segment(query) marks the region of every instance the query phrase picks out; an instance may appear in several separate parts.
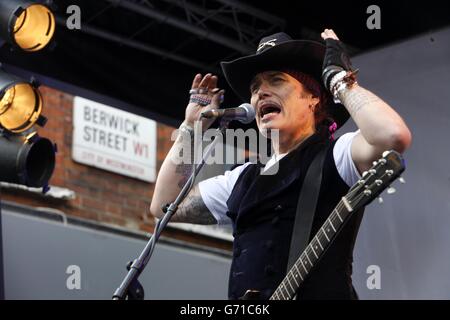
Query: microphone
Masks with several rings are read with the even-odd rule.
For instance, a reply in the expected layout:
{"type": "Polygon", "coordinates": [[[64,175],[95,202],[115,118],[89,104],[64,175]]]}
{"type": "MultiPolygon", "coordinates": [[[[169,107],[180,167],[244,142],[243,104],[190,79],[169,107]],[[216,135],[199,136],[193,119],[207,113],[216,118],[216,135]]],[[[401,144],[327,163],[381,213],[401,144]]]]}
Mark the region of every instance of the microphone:
{"type": "Polygon", "coordinates": [[[236,108],[218,109],[214,109],[201,113],[201,116],[205,118],[223,118],[231,120],[237,120],[243,123],[247,124],[254,120],[256,114],[255,109],[250,103],[245,103],[236,108]]]}

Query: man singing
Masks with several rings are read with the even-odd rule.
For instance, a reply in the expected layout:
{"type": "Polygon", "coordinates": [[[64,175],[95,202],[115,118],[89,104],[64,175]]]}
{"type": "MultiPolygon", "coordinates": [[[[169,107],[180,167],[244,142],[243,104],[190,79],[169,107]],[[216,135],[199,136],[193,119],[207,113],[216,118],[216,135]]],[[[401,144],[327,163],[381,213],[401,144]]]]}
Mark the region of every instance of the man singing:
{"type": "MultiPolygon", "coordinates": [[[[271,140],[274,154],[265,166],[248,162],[218,176],[205,180],[194,186],[179,207],[171,221],[201,224],[233,224],[233,257],[229,282],[229,299],[238,299],[248,290],[259,290],[263,299],[269,298],[285,276],[298,198],[303,185],[307,169],[321,149],[326,148],[321,185],[311,230],[312,238],[340,200],[349,189],[384,151],[392,149],[403,153],[411,144],[411,133],[401,117],[384,101],[359,85],[349,59],[340,41],[332,30],[326,29],[322,34],[326,45],[314,41],[294,40],[282,32],[262,38],[255,54],[222,63],[223,74],[231,87],[245,102],[250,102],[256,110],[256,123],[262,134],[277,129],[279,134],[278,144],[271,140]],[[357,131],[345,134],[334,141],[332,133],[344,124],[350,115],[358,127],[357,131]],[[261,171],[269,168],[275,163],[279,164],[277,172],[271,175],[262,175],[261,171]]],[[[155,188],[150,210],[155,217],[162,217],[161,206],[174,200],[191,173],[191,164],[175,164],[185,143],[193,143],[194,123],[202,112],[218,107],[224,92],[217,87],[217,77],[210,74],[198,75],[193,80],[190,100],[179,132],[191,134],[191,141],[178,137],[160,169],[155,188]]],[[[358,213],[352,216],[323,257],[301,285],[296,299],[356,299],[357,295],[352,285],[352,253],[362,214],[358,213]]],[[[203,131],[212,123],[203,119],[203,131]]]]}

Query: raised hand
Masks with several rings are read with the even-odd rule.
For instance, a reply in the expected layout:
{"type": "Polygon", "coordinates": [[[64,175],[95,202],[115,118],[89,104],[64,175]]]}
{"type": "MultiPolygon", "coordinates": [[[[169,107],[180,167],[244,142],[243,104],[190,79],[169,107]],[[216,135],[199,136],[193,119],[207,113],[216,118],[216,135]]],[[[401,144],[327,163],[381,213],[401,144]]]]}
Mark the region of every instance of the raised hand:
{"type": "Polygon", "coordinates": [[[325,87],[329,90],[331,90],[330,85],[331,80],[333,76],[342,71],[353,71],[352,65],[349,56],[343,43],[339,39],[335,33],[332,29],[326,29],[320,34],[325,41],[326,45],[326,51],[323,63],[323,69],[322,76],[324,83],[325,87]]]}
{"type": "Polygon", "coordinates": [[[326,29],[321,33],[321,37],[325,40],[330,38],[335,40],[339,40],[339,39],[335,33],[332,29],[326,29]]]}
{"type": "MultiPolygon", "coordinates": [[[[218,77],[209,73],[205,75],[198,74],[194,77],[190,92],[190,99],[186,109],[185,118],[185,123],[193,128],[196,120],[198,121],[202,112],[214,109],[218,109],[222,100],[223,100],[224,91],[217,88],[218,77]]],[[[204,131],[215,121],[210,119],[202,119],[202,127],[204,131]]]]}

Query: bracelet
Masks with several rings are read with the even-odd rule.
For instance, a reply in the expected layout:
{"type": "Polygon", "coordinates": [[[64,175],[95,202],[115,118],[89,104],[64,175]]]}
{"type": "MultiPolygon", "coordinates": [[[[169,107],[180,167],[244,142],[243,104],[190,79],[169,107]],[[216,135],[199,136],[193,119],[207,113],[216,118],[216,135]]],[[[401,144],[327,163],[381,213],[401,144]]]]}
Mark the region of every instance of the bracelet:
{"type": "Polygon", "coordinates": [[[339,98],[340,93],[344,90],[347,89],[347,84],[343,81],[339,81],[335,86],[333,90],[333,95],[334,103],[340,103],[342,104],[341,100],[339,98]]]}
{"type": "Polygon", "coordinates": [[[351,88],[355,85],[357,84],[356,78],[356,74],[359,70],[358,69],[354,71],[342,71],[337,74],[331,79],[330,84],[330,91],[334,99],[335,104],[336,103],[342,103],[339,98],[340,93],[344,90],[351,88]]]}
{"type": "Polygon", "coordinates": [[[190,103],[195,103],[200,105],[201,106],[206,106],[212,103],[212,99],[208,97],[203,97],[202,95],[194,94],[190,96],[189,104],[190,103]]]}
{"type": "Polygon", "coordinates": [[[333,76],[330,82],[330,91],[334,99],[335,104],[336,103],[340,103],[340,102],[337,95],[336,94],[336,88],[341,85],[347,73],[345,70],[339,72],[333,76]]]}

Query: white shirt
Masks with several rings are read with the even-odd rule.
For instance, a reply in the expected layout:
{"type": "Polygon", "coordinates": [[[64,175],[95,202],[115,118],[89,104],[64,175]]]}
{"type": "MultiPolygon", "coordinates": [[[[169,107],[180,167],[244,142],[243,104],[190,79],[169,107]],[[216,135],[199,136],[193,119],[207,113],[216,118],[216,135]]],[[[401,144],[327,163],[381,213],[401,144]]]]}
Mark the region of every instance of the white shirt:
{"type": "MultiPolygon", "coordinates": [[[[223,175],[213,177],[200,182],[198,186],[203,200],[205,204],[217,221],[219,225],[230,224],[232,220],[225,214],[228,210],[226,203],[233,189],[235,184],[243,170],[252,163],[248,162],[231,170],[226,171],[223,175]]],[[[355,165],[351,156],[351,144],[355,135],[360,131],[346,133],[339,138],[336,142],[333,149],[333,156],[338,173],[343,180],[348,186],[352,186],[361,177],[355,165]]],[[[282,154],[270,159],[267,163],[264,170],[266,170],[287,154],[282,154]]]]}

